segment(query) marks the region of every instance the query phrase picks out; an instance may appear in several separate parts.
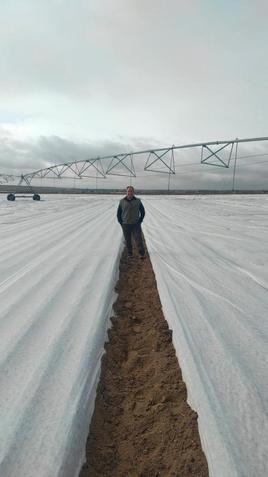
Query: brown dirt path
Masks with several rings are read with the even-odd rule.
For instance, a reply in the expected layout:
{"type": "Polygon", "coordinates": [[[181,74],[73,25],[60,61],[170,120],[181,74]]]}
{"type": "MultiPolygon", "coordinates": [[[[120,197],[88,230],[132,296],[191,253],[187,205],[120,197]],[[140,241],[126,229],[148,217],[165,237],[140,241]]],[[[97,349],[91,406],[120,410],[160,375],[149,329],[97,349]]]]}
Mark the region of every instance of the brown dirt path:
{"type": "Polygon", "coordinates": [[[108,334],[109,342],[105,344],[106,353],[103,357],[100,382],[98,387],[94,413],[87,443],[87,462],[81,470],[80,477],[189,477],[208,477],[207,463],[200,444],[197,422],[197,414],[186,404],[187,392],[181,374],[172,342],[172,334],[163,315],[152,267],[148,255],[144,261],[135,256],[128,260],[124,252],[120,266],[120,275],[116,290],[119,294],[114,307],[115,315],[112,319],[112,326],[108,334]]]}

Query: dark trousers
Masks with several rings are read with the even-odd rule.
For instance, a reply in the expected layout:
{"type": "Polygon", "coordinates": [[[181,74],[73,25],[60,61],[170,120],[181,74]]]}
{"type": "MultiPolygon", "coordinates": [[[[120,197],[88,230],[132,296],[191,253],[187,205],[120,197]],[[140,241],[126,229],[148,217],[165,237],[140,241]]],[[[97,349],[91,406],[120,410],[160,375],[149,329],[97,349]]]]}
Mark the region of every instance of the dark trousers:
{"type": "Polygon", "coordinates": [[[145,251],[142,236],[141,225],[142,224],[139,223],[135,224],[122,224],[122,226],[124,237],[126,242],[127,250],[128,254],[132,254],[132,237],[133,237],[137,246],[140,255],[144,255],[145,251]]]}

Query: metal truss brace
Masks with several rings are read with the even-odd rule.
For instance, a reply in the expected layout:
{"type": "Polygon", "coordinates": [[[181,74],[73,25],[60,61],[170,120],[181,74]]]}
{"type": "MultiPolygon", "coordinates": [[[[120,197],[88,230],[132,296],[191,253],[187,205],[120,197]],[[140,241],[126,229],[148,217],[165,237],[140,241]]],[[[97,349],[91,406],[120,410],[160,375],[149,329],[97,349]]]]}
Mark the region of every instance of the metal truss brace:
{"type": "Polygon", "coordinates": [[[201,155],[201,164],[207,164],[220,167],[224,167],[228,168],[229,166],[233,150],[234,142],[228,142],[221,147],[214,151],[206,144],[202,144],[201,155]],[[230,145],[231,143],[231,147],[228,159],[226,163],[218,154],[218,153],[230,145]],[[215,157],[220,163],[221,164],[218,163],[208,162],[208,160],[213,157],[215,157]],[[203,158],[204,149],[207,149],[210,153],[207,157],[203,158]]]}
{"type": "Polygon", "coordinates": [[[92,167],[96,170],[96,172],[100,174],[101,178],[106,178],[104,170],[102,163],[101,158],[98,158],[94,159],[86,160],[85,163],[81,169],[80,174],[81,177],[85,177],[89,178],[93,176],[91,176],[85,175],[85,171],[92,167]]]}
{"type": "Polygon", "coordinates": [[[155,172],[159,173],[160,172],[162,173],[175,174],[175,169],[174,152],[174,148],[169,148],[163,152],[161,153],[163,154],[159,154],[155,151],[150,151],[144,168],[145,171],[155,172]],[[159,161],[163,163],[167,169],[167,171],[158,170],[152,169],[151,168],[152,165],[159,161]],[[170,165],[167,164],[163,158],[163,156],[164,156],[170,152],[171,151],[170,165]],[[152,157],[154,158],[150,161],[151,156],[152,157]]]}
{"type": "Polygon", "coordinates": [[[80,179],[84,177],[91,178],[95,178],[95,175],[89,175],[84,173],[91,167],[98,173],[100,174],[100,178],[105,178],[105,174],[101,160],[101,158],[94,158],[96,159],[91,159],[69,163],[61,164],[49,167],[45,169],[39,170],[35,172],[27,174],[24,176],[30,179],[36,178],[59,179],[66,178],[71,179],[68,175],[69,170],[74,176],[80,179]],[[52,176],[48,177],[50,173],[52,176]]]}
{"type": "Polygon", "coordinates": [[[32,177],[30,177],[27,175],[22,174],[20,177],[20,179],[17,185],[20,186],[24,181],[28,187],[29,187],[33,194],[34,193],[35,193],[34,189],[31,184],[32,177]]]}
{"type": "Polygon", "coordinates": [[[128,153],[121,156],[117,155],[113,156],[106,170],[106,175],[127,176],[137,177],[136,176],[136,174],[133,161],[133,155],[132,153],[128,153]],[[118,165],[122,165],[129,173],[130,174],[115,173],[117,174],[111,173],[112,170],[118,166],[118,165]],[[124,162],[126,159],[130,159],[130,167],[124,162]]]}

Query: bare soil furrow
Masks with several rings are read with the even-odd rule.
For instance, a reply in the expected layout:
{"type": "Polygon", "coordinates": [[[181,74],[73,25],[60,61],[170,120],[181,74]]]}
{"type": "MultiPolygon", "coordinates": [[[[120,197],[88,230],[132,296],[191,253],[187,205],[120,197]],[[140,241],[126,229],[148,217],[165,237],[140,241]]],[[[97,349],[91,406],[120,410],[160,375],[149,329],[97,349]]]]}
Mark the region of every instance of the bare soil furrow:
{"type": "Polygon", "coordinates": [[[153,270],[148,255],[144,261],[135,256],[128,260],[124,252],[120,264],[120,275],[116,290],[119,295],[114,307],[115,314],[112,318],[112,326],[108,334],[108,341],[105,345],[106,352],[103,357],[100,382],[98,387],[94,413],[87,443],[87,462],[81,470],[80,477],[189,477],[208,477],[207,463],[201,447],[197,423],[197,414],[187,405],[187,394],[172,342],[172,333],[163,315],[153,270]]]}

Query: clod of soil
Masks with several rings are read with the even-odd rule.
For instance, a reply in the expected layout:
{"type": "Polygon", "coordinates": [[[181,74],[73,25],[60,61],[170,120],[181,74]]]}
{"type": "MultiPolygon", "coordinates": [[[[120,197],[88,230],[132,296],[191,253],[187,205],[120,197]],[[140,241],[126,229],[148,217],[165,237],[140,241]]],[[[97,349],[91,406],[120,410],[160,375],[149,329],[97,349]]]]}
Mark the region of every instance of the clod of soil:
{"type": "Polygon", "coordinates": [[[100,381],[98,387],[94,413],[91,424],[86,449],[87,461],[81,470],[80,477],[208,477],[207,462],[201,447],[197,422],[197,415],[186,402],[187,394],[172,342],[172,333],[163,315],[153,270],[148,256],[143,260],[135,256],[129,260],[124,252],[120,264],[120,275],[116,290],[119,295],[114,306],[115,314],[112,318],[112,326],[108,333],[109,340],[105,345],[106,352],[103,357],[100,381]]]}

